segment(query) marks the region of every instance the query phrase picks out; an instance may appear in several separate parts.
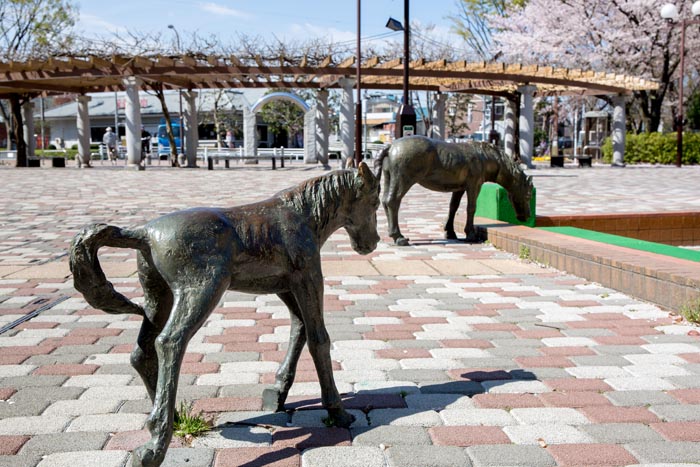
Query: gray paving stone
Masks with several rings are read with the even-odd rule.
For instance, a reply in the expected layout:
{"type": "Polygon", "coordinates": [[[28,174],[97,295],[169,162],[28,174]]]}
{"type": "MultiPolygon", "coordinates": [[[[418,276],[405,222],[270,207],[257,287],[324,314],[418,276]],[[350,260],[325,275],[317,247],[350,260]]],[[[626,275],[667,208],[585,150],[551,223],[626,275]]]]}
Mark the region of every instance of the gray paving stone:
{"type": "Polygon", "coordinates": [[[472,465],[465,452],[462,448],[451,446],[407,446],[394,446],[389,448],[386,453],[389,467],[470,467],[472,465]]]}
{"type": "Polygon", "coordinates": [[[652,334],[654,335],[643,336],[639,336],[643,339],[653,344],[660,343],[686,343],[697,344],[697,338],[692,336],[683,335],[675,334],[652,334]]]}
{"type": "Polygon", "coordinates": [[[505,347],[500,347],[488,349],[488,352],[495,357],[499,357],[512,358],[519,357],[542,356],[541,352],[537,348],[533,347],[519,346],[507,346],[505,347]]]}
{"type": "Polygon", "coordinates": [[[597,443],[616,444],[620,444],[645,441],[663,441],[663,437],[648,426],[640,423],[609,423],[605,424],[597,424],[583,425],[576,427],[580,430],[586,433],[597,443]]]}
{"type": "Polygon", "coordinates": [[[68,380],[68,376],[58,375],[28,375],[26,376],[22,376],[2,378],[0,380],[0,387],[26,388],[39,387],[56,387],[61,386],[64,382],[68,380]]]}
{"type": "Polygon", "coordinates": [[[611,355],[625,355],[632,354],[649,353],[638,346],[628,345],[599,345],[591,347],[593,350],[600,354],[611,355]]]}
{"type": "Polygon", "coordinates": [[[564,334],[569,337],[591,337],[610,336],[615,334],[611,331],[606,329],[596,328],[591,328],[589,329],[568,329],[564,331],[564,334]]]}
{"type": "Polygon", "coordinates": [[[460,394],[429,393],[425,394],[410,394],[405,397],[405,402],[408,409],[423,410],[431,410],[440,411],[449,408],[469,408],[474,407],[474,402],[470,397],[460,394]]]}
{"type": "Polygon", "coordinates": [[[670,405],[677,404],[678,401],[663,391],[647,391],[642,390],[638,391],[611,391],[604,394],[614,405],[631,407],[636,406],[645,406],[649,404],[658,405],[670,405]]]}
{"type": "Polygon", "coordinates": [[[192,446],[199,449],[222,449],[246,447],[259,447],[270,446],[272,442],[272,435],[270,430],[264,427],[252,426],[224,426],[217,428],[194,440],[192,446]]]}
{"type": "Polygon", "coordinates": [[[340,446],[338,447],[323,447],[305,450],[302,454],[302,467],[386,467],[384,452],[379,447],[354,446],[350,447],[346,446],[340,446]]]}
{"type": "Polygon", "coordinates": [[[41,456],[37,454],[19,454],[12,456],[0,456],[0,467],[36,467],[41,460],[41,456]]]}
{"type": "Polygon", "coordinates": [[[565,369],[553,367],[549,368],[545,367],[535,367],[533,368],[523,368],[522,375],[527,375],[527,378],[524,377],[520,378],[516,378],[517,373],[511,372],[516,374],[514,374],[514,379],[531,379],[536,380],[555,379],[568,378],[572,377],[565,369]]]}
{"type": "Polygon", "coordinates": [[[115,414],[98,414],[78,416],[71,422],[66,431],[71,432],[108,431],[112,432],[123,431],[139,430],[143,428],[147,417],[145,414],[132,414],[119,413],[115,414]]]}
{"type": "Polygon", "coordinates": [[[431,384],[425,383],[419,385],[420,392],[423,394],[449,394],[470,395],[479,394],[484,392],[484,388],[481,383],[470,381],[451,381],[447,382],[440,382],[431,384]]]}
{"type": "Polygon", "coordinates": [[[621,357],[607,354],[605,355],[598,355],[582,356],[570,357],[570,360],[578,366],[614,366],[623,367],[629,365],[629,361],[621,357]]]}
{"type": "Polygon", "coordinates": [[[548,444],[568,444],[589,443],[594,440],[587,434],[581,431],[579,427],[575,427],[557,422],[555,417],[551,423],[540,423],[512,426],[506,426],[502,429],[514,443],[520,445],[538,445],[543,441],[548,444]]]}
{"type": "Polygon", "coordinates": [[[23,364],[35,365],[39,366],[59,364],[76,364],[83,363],[85,360],[84,356],[80,355],[68,354],[58,355],[50,354],[48,355],[36,355],[32,356],[23,362],[23,364]]]}
{"type": "MultiPolygon", "coordinates": [[[[516,338],[512,333],[510,338],[500,339],[490,339],[492,343],[495,347],[510,347],[525,348],[529,347],[534,349],[542,347],[542,342],[538,339],[522,339],[516,338]]],[[[490,351],[494,349],[488,349],[490,351]]]]}
{"type": "Polygon", "coordinates": [[[378,446],[382,444],[386,446],[403,445],[418,445],[423,446],[432,444],[430,437],[425,428],[412,426],[392,426],[380,425],[378,426],[351,428],[351,432],[353,440],[353,445],[372,446],[378,446]]]}
{"type": "Polygon", "coordinates": [[[402,426],[425,427],[430,427],[442,425],[442,420],[436,411],[424,410],[417,410],[405,408],[406,409],[378,409],[370,411],[367,417],[371,426],[402,426]]]}
{"type": "Polygon", "coordinates": [[[63,452],[51,454],[42,459],[37,467],[92,467],[96,466],[105,467],[122,467],[127,459],[129,454],[125,451],[82,451],[78,452],[63,452]]]}
{"type": "MultiPolygon", "coordinates": [[[[314,410],[298,410],[292,413],[291,422],[291,426],[304,427],[325,427],[328,414],[326,410],[322,409],[314,410]]],[[[356,417],[352,427],[358,427],[367,426],[368,424],[366,415],[361,411],[352,409],[347,411],[356,417]]]]}
{"type": "Polygon", "coordinates": [[[52,354],[57,355],[84,355],[86,359],[90,355],[95,354],[99,354],[108,353],[114,345],[106,344],[92,344],[90,345],[77,345],[63,346],[59,347],[52,352],[52,354]]]}
{"type": "Polygon", "coordinates": [[[4,401],[0,401],[0,419],[11,417],[32,416],[39,416],[49,404],[47,400],[40,399],[30,400],[24,399],[19,401],[14,400],[4,401]]]}
{"type": "Polygon", "coordinates": [[[465,409],[448,409],[442,410],[439,414],[446,426],[477,426],[481,425],[488,426],[499,426],[516,425],[519,423],[505,410],[497,409],[467,408],[465,409]]]}
{"type": "Polygon", "coordinates": [[[32,416],[30,417],[16,417],[0,419],[0,435],[33,435],[53,433],[57,433],[62,432],[72,419],[65,416],[32,416]]]}
{"type": "Polygon", "coordinates": [[[700,378],[696,375],[692,375],[688,376],[673,376],[664,379],[677,388],[689,389],[692,388],[700,388],[700,378]]]}
{"type": "Polygon", "coordinates": [[[151,412],[152,406],[152,402],[148,399],[139,399],[137,400],[129,400],[121,402],[119,408],[118,412],[126,414],[131,413],[136,413],[147,414],[151,412]]]}
{"type": "Polygon", "coordinates": [[[472,339],[487,340],[498,340],[499,345],[504,345],[505,341],[511,340],[515,342],[516,339],[514,334],[506,331],[471,331],[466,333],[468,338],[472,339]]]}
{"type": "Polygon", "coordinates": [[[209,362],[224,363],[246,361],[258,361],[261,355],[257,352],[219,352],[217,353],[209,353],[204,355],[203,362],[209,362]]]}
{"type": "Polygon", "coordinates": [[[444,370],[432,369],[395,369],[387,372],[388,380],[411,381],[418,383],[423,382],[437,382],[450,381],[451,379],[444,370]]]}
{"type": "Polygon", "coordinates": [[[101,375],[130,375],[134,377],[140,381],[140,377],[136,371],[131,365],[125,364],[107,364],[105,365],[101,365],[94,374],[101,375]]]}
{"type": "Polygon", "coordinates": [[[20,453],[27,453],[36,454],[41,456],[53,453],[60,452],[88,451],[101,450],[110,436],[107,432],[64,432],[62,433],[35,435],[22,447],[20,453]]]}
{"type": "Polygon", "coordinates": [[[503,370],[509,370],[518,369],[521,367],[511,359],[503,357],[495,357],[491,358],[484,358],[462,359],[459,360],[465,368],[477,369],[480,368],[487,368],[491,369],[496,368],[503,370]]]}
{"type": "Polygon", "coordinates": [[[282,412],[248,411],[239,411],[237,412],[225,412],[220,414],[215,421],[215,426],[233,425],[237,424],[248,425],[264,425],[284,427],[289,425],[291,418],[286,412],[282,412]]]}
{"type": "Polygon", "coordinates": [[[522,445],[480,445],[468,447],[465,451],[471,460],[474,467],[518,466],[527,467],[544,467],[555,466],[556,463],[552,456],[545,450],[538,446],[522,445]]]}
{"type": "Polygon", "coordinates": [[[700,421],[700,405],[683,404],[685,405],[653,405],[649,407],[649,410],[654,413],[663,420],[668,421],[691,421],[696,422],[700,421]]]}
{"type": "Polygon", "coordinates": [[[20,402],[29,401],[34,401],[38,399],[48,402],[54,402],[62,400],[66,400],[77,399],[85,390],[84,388],[72,387],[26,387],[18,390],[11,398],[12,401],[20,402]]]}
{"type": "Polygon", "coordinates": [[[213,462],[215,452],[213,449],[199,448],[170,448],[167,452],[161,467],[210,467],[213,462]]]}
{"type": "Polygon", "coordinates": [[[440,346],[439,342],[432,340],[390,340],[386,342],[390,348],[425,348],[430,349],[435,348],[439,348],[440,346]]]}
{"type": "Polygon", "coordinates": [[[626,444],[625,446],[642,464],[647,463],[697,463],[700,458],[698,454],[700,451],[700,443],[694,442],[651,441],[645,441],[626,444]]]}
{"type": "Polygon", "coordinates": [[[221,397],[261,397],[264,389],[271,385],[259,384],[241,384],[239,385],[228,385],[219,387],[217,386],[208,386],[202,385],[202,387],[218,388],[218,395],[221,397]]]}

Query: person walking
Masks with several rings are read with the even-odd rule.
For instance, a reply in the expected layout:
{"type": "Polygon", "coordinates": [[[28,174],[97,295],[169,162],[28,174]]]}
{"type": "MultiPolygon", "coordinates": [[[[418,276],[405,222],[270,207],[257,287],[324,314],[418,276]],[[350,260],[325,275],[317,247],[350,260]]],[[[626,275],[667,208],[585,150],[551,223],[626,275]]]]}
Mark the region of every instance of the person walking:
{"type": "Polygon", "coordinates": [[[112,163],[112,165],[117,165],[117,135],[113,132],[111,127],[107,127],[105,133],[103,137],[103,143],[106,147],[109,159],[112,163]]]}

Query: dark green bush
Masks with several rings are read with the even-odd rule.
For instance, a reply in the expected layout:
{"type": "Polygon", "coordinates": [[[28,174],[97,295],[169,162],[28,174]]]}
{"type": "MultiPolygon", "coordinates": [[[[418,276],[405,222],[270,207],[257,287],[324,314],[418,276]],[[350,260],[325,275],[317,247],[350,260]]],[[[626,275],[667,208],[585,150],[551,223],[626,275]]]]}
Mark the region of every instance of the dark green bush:
{"type": "MultiPolygon", "coordinates": [[[[676,133],[655,133],[627,134],[624,161],[629,164],[642,163],[673,165],[676,160],[676,133]]],[[[691,133],[685,132],[683,139],[683,156],[682,161],[684,165],[700,163],[700,133],[691,133]]],[[[608,163],[612,162],[613,151],[611,138],[606,138],[602,148],[603,160],[608,163]]]]}

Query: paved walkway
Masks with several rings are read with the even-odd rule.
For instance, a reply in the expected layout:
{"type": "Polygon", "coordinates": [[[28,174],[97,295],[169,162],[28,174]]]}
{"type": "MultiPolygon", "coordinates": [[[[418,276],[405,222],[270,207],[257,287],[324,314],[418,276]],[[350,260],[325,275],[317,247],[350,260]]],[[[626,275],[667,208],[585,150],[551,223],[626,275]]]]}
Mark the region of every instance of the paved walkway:
{"type": "MultiPolygon", "coordinates": [[[[358,420],[350,430],[324,428],[318,402],[320,392],[309,356],[304,354],[285,414],[261,412],[261,390],[272,381],[285,347],[289,328],[286,309],[275,296],[255,296],[229,292],[189,346],[178,396],[213,419],[216,429],[188,447],[175,440],[164,465],[199,467],[264,466],[344,467],[682,465],[700,462],[700,339],[697,332],[662,309],[570,275],[522,261],[487,244],[471,245],[439,240],[449,196],[415,188],[406,196],[401,213],[402,229],[415,243],[406,249],[383,242],[371,256],[355,255],[344,232],[333,234],[323,251],[326,286],[326,320],[332,339],[336,382],[358,420]]],[[[65,254],[72,236],[84,224],[98,221],[130,226],[178,208],[202,205],[227,206],[261,198],[323,171],[298,165],[285,170],[239,167],[224,171],[152,169],[142,173],[109,168],[0,170],[0,326],[45,305],[48,309],[0,337],[0,466],[121,467],[130,463],[129,452],[148,438],[143,426],[150,406],[141,382],[129,365],[129,354],[139,329],[138,318],[110,315],[91,309],[73,289],[65,254]]],[[[700,168],[566,169],[534,170],[539,212],[606,212],[698,209],[697,183],[700,168]]],[[[102,265],[121,292],[139,297],[134,252],[105,248],[102,265]]],[[[387,232],[383,213],[379,213],[380,233],[387,232]]]]}

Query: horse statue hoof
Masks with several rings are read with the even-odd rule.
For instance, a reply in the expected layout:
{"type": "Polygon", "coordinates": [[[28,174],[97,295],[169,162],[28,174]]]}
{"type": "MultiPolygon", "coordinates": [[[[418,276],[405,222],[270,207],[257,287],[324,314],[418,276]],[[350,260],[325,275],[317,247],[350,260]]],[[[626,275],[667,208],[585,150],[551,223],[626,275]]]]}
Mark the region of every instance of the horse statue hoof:
{"type": "Polygon", "coordinates": [[[450,240],[457,240],[458,238],[455,232],[453,231],[446,231],[444,237],[445,239],[450,240]]]}
{"type": "Polygon", "coordinates": [[[280,412],[284,411],[284,401],[281,397],[280,391],[274,388],[266,388],[263,392],[263,404],[262,408],[266,411],[280,412]]]}
{"type": "Polygon", "coordinates": [[[132,467],[157,467],[161,465],[163,457],[157,455],[155,450],[149,446],[150,442],[146,444],[141,446],[134,450],[132,454],[132,467]]]}
{"type": "Polygon", "coordinates": [[[332,425],[333,426],[341,428],[349,428],[356,419],[355,416],[349,413],[342,409],[338,410],[329,411],[329,420],[332,425]]]}
{"type": "Polygon", "coordinates": [[[394,242],[396,246],[408,246],[409,244],[409,239],[404,237],[398,237],[400,238],[396,238],[394,242]]]}

